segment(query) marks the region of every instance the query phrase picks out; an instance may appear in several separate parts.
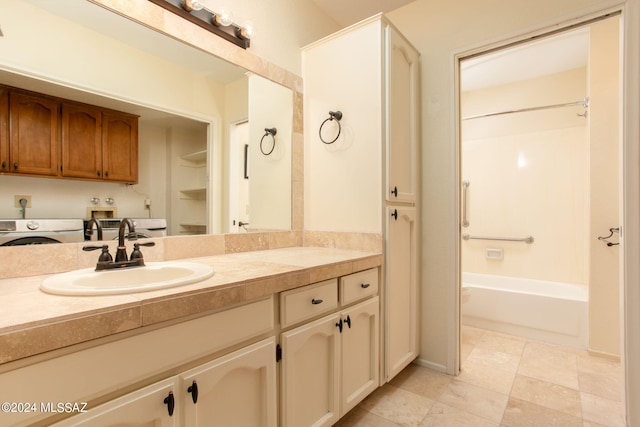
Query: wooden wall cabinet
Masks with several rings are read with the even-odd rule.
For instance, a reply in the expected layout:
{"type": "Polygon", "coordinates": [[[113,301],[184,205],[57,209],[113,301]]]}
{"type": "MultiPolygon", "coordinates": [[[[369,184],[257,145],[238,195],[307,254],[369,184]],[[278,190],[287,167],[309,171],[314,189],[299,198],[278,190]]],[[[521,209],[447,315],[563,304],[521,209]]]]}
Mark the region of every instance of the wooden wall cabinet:
{"type": "Polygon", "coordinates": [[[9,114],[10,126],[9,149],[8,171],[14,173],[35,175],[58,176],[59,131],[59,102],[52,98],[32,94],[10,91],[9,96],[9,114]]]}
{"type": "Polygon", "coordinates": [[[138,122],[136,116],[104,109],[96,106],[86,105],[8,87],[0,86],[0,173],[19,174],[63,178],[106,180],[115,182],[136,183],[138,179],[138,122]]]}

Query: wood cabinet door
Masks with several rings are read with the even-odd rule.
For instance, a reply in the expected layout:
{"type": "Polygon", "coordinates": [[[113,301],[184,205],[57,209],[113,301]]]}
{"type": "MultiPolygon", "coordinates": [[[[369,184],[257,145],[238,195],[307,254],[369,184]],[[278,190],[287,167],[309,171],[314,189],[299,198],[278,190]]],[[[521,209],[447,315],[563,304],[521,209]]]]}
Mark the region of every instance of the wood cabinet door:
{"type": "Polygon", "coordinates": [[[49,98],[16,92],[10,92],[10,172],[19,173],[54,176],[58,176],[58,119],[59,103],[55,100],[49,98]]]}
{"type": "Polygon", "coordinates": [[[375,297],[350,308],[342,312],[343,327],[342,340],[342,377],[341,400],[341,414],[344,415],[378,387],[379,383],[379,298],[375,297]]]}
{"type": "Polygon", "coordinates": [[[281,426],[286,427],[330,426],[339,420],[340,348],[340,332],[337,325],[340,320],[340,313],[335,313],[282,334],[281,399],[281,426]]]}
{"type": "Polygon", "coordinates": [[[385,362],[386,380],[389,381],[418,356],[419,348],[418,334],[419,330],[418,317],[417,270],[417,242],[416,210],[412,207],[387,207],[387,238],[385,249],[385,339],[386,358],[385,362]]]}
{"type": "Polygon", "coordinates": [[[8,172],[10,163],[9,154],[9,93],[7,88],[0,87],[0,172],[8,172]]]}
{"type": "Polygon", "coordinates": [[[85,106],[64,103],[62,107],[62,176],[79,178],[98,179],[102,177],[102,140],[101,126],[102,114],[100,110],[85,106]]]}
{"type": "Polygon", "coordinates": [[[79,414],[53,425],[52,427],[110,427],[133,426],[176,427],[181,425],[179,409],[176,399],[176,378],[172,377],[113,400],[94,408],[88,408],[87,412],[79,414]],[[175,405],[171,416],[169,413],[169,405],[172,397],[175,405]]]}
{"type": "Polygon", "coordinates": [[[419,55],[415,50],[404,38],[388,26],[386,30],[387,42],[386,54],[388,63],[387,88],[388,104],[387,109],[388,131],[386,147],[387,157],[387,201],[412,202],[416,200],[417,185],[419,122],[419,55]]]}
{"type": "Polygon", "coordinates": [[[181,375],[182,383],[181,401],[184,407],[185,426],[222,426],[277,427],[276,351],[275,338],[272,337],[196,368],[181,375]]]}
{"type": "Polygon", "coordinates": [[[102,130],[103,178],[107,180],[132,183],[136,183],[138,179],[138,122],[136,117],[112,112],[104,112],[102,118],[102,130]]]}

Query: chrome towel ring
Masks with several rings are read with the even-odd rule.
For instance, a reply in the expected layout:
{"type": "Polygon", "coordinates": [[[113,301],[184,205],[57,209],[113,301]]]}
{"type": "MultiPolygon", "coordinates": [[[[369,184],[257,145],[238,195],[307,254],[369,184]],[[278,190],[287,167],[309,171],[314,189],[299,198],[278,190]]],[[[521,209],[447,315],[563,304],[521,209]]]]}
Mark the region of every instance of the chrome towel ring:
{"type": "Polygon", "coordinates": [[[321,141],[325,144],[333,144],[339,137],[341,133],[341,126],[340,121],[343,115],[342,115],[341,111],[329,111],[329,117],[323,121],[319,129],[319,136],[321,141]],[[332,121],[335,119],[338,126],[338,132],[334,139],[328,141],[323,138],[322,133],[322,129],[324,125],[328,122],[332,121]]]}
{"type": "Polygon", "coordinates": [[[273,151],[275,147],[276,142],[275,141],[275,136],[277,133],[277,129],[275,128],[265,128],[265,133],[262,137],[260,143],[260,148],[261,152],[265,155],[270,155],[273,151]],[[263,145],[265,137],[269,136],[267,135],[270,135],[272,139],[272,144],[271,148],[268,152],[264,149],[263,145]]]}

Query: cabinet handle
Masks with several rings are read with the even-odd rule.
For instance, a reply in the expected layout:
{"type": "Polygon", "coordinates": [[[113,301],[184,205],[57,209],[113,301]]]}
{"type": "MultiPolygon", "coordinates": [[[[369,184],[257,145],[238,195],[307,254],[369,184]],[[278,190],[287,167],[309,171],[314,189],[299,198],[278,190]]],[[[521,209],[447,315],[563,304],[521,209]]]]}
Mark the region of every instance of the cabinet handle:
{"type": "Polygon", "coordinates": [[[198,387],[196,382],[195,379],[192,383],[192,385],[188,387],[187,391],[192,394],[192,400],[194,404],[196,404],[198,399],[198,387]]]}
{"type": "Polygon", "coordinates": [[[343,320],[341,319],[340,318],[339,322],[338,322],[334,325],[339,328],[339,332],[342,333],[343,325],[343,320]]]}
{"type": "Polygon", "coordinates": [[[97,172],[97,176],[100,177],[101,176],[101,172],[99,169],[97,172]]]}
{"type": "Polygon", "coordinates": [[[14,166],[14,170],[17,170],[18,168],[18,164],[16,161],[13,166],[14,166]]]}
{"type": "Polygon", "coordinates": [[[394,209],[394,210],[391,214],[391,215],[397,222],[398,217],[398,213],[397,209],[394,209]]]}
{"type": "Polygon", "coordinates": [[[359,286],[361,286],[361,288],[366,289],[370,287],[370,284],[368,283],[363,283],[359,286]]]}
{"type": "Polygon", "coordinates": [[[313,298],[311,301],[312,304],[317,305],[323,303],[323,300],[321,299],[317,299],[313,298]]]}
{"type": "Polygon", "coordinates": [[[6,168],[6,161],[3,161],[1,165],[1,168],[4,169],[6,168]]]}
{"type": "Polygon", "coordinates": [[[107,171],[105,171],[104,176],[107,177],[109,176],[109,172],[107,171]]]}
{"type": "Polygon", "coordinates": [[[349,314],[344,322],[345,323],[346,323],[350,330],[351,326],[351,320],[349,314]]]}
{"type": "Polygon", "coordinates": [[[397,186],[393,186],[395,187],[391,190],[391,194],[393,194],[396,199],[398,195],[398,191],[397,186]]]}
{"type": "Polygon", "coordinates": [[[163,401],[167,406],[169,416],[172,416],[174,412],[175,406],[175,399],[173,393],[170,391],[167,397],[163,401]]]}

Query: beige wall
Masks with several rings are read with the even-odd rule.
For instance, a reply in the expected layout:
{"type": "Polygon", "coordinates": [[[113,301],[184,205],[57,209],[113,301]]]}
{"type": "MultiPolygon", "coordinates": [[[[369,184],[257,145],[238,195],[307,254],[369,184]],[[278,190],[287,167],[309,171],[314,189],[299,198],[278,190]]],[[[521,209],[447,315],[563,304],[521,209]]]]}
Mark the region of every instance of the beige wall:
{"type": "MultiPolygon", "coordinates": [[[[507,237],[520,238],[533,235],[534,243],[470,240],[461,242],[462,271],[570,283],[588,284],[588,192],[589,188],[587,119],[577,115],[585,112],[584,107],[578,106],[464,120],[462,124],[461,179],[469,181],[467,215],[470,225],[462,231],[473,236],[507,237]],[[503,250],[503,260],[487,259],[484,252],[489,248],[503,250]]],[[[461,116],[465,117],[491,112],[579,101],[587,97],[587,69],[580,68],[548,76],[462,93],[461,98],[461,116]]]]}

